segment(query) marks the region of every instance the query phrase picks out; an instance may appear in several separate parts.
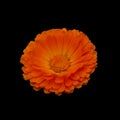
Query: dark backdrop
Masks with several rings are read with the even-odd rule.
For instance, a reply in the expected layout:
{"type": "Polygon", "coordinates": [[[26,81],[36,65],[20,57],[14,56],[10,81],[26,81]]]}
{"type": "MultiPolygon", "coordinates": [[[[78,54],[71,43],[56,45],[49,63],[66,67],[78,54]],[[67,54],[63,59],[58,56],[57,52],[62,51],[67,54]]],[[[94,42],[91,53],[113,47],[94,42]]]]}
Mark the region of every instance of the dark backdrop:
{"type": "MultiPolygon", "coordinates": [[[[6,82],[4,91],[4,95],[8,97],[8,100],[12,98],[19,101],[23,101],[32,105],[42,106],[47,105],[51,107],[56,106],[61,107],[62,104],[62,110],[73,105],[74,109],[78,107],[80,109],[82,106],[90,106],[90,108],[95,107],[94,109],[100,107],[102,102],[106,103],[110,97],[111,92],[110,82],[111,78],[110,76],[111,72],[111,68],[110,63],[111,62],[110,55],[110,41],[108,42],[105,36],[105,32],[107,27],[107,21],[104,16],[108,14],[101,14],[101,9],[98,9],[97,5],[90,6],[89,4],[83,4],[83,6],[80,4],[71,6],[67,5],[59,6],[60,7],[52,5],[55,7],[50,6],[48,7],[44,5],[36,6],[35,5],[31,6],[27,5],[19,6],[14,6],[10,11],[8,10],[5,17],[6,17],[5,21],[7,26],[5,30],[6,32],[5,37],[8,36],[7,43],[5,42],[6,47],[8,48],[6,53],[7,61],[8,66],[6,67],[5,71],[9,72],[3,77],[6,78],[6,82]],[[56,28],[65,28],[70,29],[77,29],[87,34],[91,41],[95,44],[98,55],[98,66],[95,71],[91,76],[91,78],[87,85],[84,86],[80,89],[75,89],[72,94],[64,94],[61,96],[57,96],[53,94],[44,94],[43,91],[35,92],[29,84],[29,82],[24,80],[22,76],[22,69],[21,71],[22,64],[20,64],[20,58],[23,53],[23,50],[29,42],[30,40],[34,40],[35,36],[45,30],[56,28]]],[[[85,109],[86,112],[86,107],[82,107],[85,109]]],[[[19,103],[17,101],[17,106],[19,103]]]]}

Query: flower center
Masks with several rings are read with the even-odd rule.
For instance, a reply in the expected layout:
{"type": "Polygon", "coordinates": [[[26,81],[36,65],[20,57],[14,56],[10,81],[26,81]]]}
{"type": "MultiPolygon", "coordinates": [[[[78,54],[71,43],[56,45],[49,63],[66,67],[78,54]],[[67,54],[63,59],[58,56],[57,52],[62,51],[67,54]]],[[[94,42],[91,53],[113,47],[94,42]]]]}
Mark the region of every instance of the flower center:
{"type": "Polygon", "coordinates": [[[50,66],[53,71],[57,73],[60,73],[67,70],[69,68],[70,64],[68,58],[64,56],[54,56],[52,60],[50,62],[50,66]]]}

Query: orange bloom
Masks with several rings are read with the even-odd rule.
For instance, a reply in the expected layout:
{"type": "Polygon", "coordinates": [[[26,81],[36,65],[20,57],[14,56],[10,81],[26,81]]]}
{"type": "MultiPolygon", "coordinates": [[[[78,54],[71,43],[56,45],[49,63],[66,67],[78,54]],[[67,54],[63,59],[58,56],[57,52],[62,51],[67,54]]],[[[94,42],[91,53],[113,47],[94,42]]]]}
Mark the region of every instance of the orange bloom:
{"type": "Polygon", "coordinates": [[[90,74],[93,73],[96,67],[97,63],[97,52],[95,51],[95,47],[84,33],[77,30],[67,30],[64,28],[62,29],[53,29],[46,31],[42,32],[42,33],[37,35],[34,41],[30,41],[30,42],[24,50],[24,54],[21,57],[20,61],[24,66],[22,67],[23,73],[24,71],[23,76],[25,80],[29,80],[31,85],[35,91],[39,91],[40,89],[44,89],[44,93],[48,93],[53,92],[58,95],[61,95],[63,92],[68,93],[72,93],[75,87],[76,88],[80,88],[88,82],[90,78],[90,74]]]}

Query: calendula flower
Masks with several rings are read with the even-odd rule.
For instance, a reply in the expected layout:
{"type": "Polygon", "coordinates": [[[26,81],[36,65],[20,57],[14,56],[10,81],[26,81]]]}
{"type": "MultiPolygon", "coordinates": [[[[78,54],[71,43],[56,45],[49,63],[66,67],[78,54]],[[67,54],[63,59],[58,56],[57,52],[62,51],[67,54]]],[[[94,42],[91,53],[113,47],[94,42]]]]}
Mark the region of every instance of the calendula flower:
{"type": "Polygon", "coordinates": [[[42,33],[37,35],[34,41],[30,41],[26,48],[24,49],[23,54],[21,57],[20,62],[24,65],[22,68],[23,72],[23,76],[25,80],[29,80],[31,85],[35,91],[40,91],[38,90],[43,89],[45,93],[49,93],[53,92],[58,95],[60,95],[64,92],[65,93],[72,93],[75,88],[81,88],[83,84],[84,85],[87,84],[90,78],[90,74],[93,73],[96,67],[97,63],[97,53],[95,49],[95,46],[84,33],[74,29],[75,30],[68,30],[64,28],[62,29],[53,29],[46,31],[42,32],[42,33]]]}

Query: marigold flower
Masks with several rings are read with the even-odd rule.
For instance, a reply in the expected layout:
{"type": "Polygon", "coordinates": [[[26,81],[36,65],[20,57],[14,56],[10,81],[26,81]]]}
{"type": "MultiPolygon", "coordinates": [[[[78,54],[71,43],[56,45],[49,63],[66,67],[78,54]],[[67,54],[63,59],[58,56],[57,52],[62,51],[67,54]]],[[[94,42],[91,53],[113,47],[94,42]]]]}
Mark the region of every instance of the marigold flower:
{"type": "Polygon", "coordinates": [[[53,92],[58,95],[60,95],[64,92],[65,93],[72,93],[75,87],[76,88],[81,88],[83,84],[84,85],[87,84],[90,78],[90,74],[93,73],[97,65],[97,53],[95,49],[95,46],[84,33],[74,29],[75,30],[68,30],[64,28],[62,29],[53,29],[46,31],[42,32],[42,33],[37,35],[34,41],[30,41],[26,48],[24,49],[23,54],[21,57],[20,61],[24,66],[22,67],[23,73],[24,71],[23,76],[25,80],[29,80],[31,85],[35,91],[40,91],[38,90],[43,89],[45,93],[49,93],[53,92]]]}

